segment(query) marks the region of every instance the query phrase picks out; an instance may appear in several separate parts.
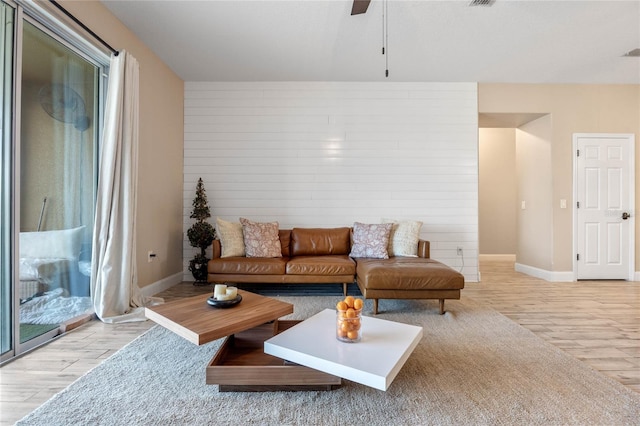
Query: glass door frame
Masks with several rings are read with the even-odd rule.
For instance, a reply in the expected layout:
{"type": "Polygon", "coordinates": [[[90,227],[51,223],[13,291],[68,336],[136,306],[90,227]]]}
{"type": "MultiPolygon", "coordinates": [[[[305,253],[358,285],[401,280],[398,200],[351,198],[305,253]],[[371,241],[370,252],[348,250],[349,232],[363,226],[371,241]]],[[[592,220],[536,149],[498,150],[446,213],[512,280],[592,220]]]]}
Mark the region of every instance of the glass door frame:
{"type": "Polygon", "coordinates": [[[19,252],[20,218],[20,148],[21,142],[20,125],[21,121],[22,69],[22,46],[24,22],[28,22],[96,67],[99,74],[97,91],[98,97],[94,99],[98,120],[96,127],[97,142],[93,160],[95,179],[93,193],[95,203],[96,196],[101,130],[103,126],[104,112],[108,78],[110,57],[104,49],[73,30],[66,27],[64,21],[56,19],[51,12],[46,10],[51,7],[48,2],[41,4],[42,8],[36,2],[30,3],[22,1],[0,0],[4,4],[14,9],[13,48],[12,104],[12,127],[9,147],[2,147],[10,152],[11,160],[10,173],[2,172],[9,178],[9,182],[3,182],[3,191],[9,189],[10,205],[8,209],[9,218],[3,217],[2,226],[6,229],[5,219],[9,222],[10,248],[10,294],[12,310],[11,317],[11,347],[5,354],[0,353],[0,365],[44,344],[48,343],[60,334],[59,329],[53,330],[26,342],[20,344],[20,330],[19,311],[20,307],[19,286],[19,252]]]}
{"type": "Polygon", "coordinates": [[[14,115],[15,37],[15,21],[17,17],[15,6],[7,3],[1,3],[0,20],[2,35],[2,40],[0,64],[0,88],[2,105],[0,109],[1,131],[0,137],[2,141],[0,157],[0,171],[2,175],[0,179],[1,192],[0,207],[0,262],[3,266],[0,271],[0,362],[12,355],[15,349],[14,314],[13,297],[14,287],[12,278],[14,266],[11,254],[13,250],[13,234],[11,226],[5,226],[12,223],[13,205],[13,193],[11,189],[13,182],[13,153],[12,144],[15,124],[14,115]],[[12,14],[10,26],[8,14],[12,14]]]}

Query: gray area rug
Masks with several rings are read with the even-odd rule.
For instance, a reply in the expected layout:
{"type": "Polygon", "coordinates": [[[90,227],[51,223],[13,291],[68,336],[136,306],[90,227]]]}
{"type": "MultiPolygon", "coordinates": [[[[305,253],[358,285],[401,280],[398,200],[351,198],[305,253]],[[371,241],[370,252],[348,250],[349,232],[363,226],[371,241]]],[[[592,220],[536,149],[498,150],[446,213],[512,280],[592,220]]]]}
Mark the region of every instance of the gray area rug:
{"type": "MultiPolygon", "coordinates": [[[[386,393],[344,379],[341,389],[330,391],[244,393],[219,393],[217,385],[205,385],[205,367],[222,340],[198,347],[157,325],[75,382],[17,424],[24,425],[183,425],[230,424],[289,425],[504,425],[523,424],[566,425],[638,425],[640,417],[640,396],[547,343],[501,314],[467,299],[446,302],[448,311],[444,316],[437,315],[437,301],[381,301],[379,318],[424,326],[424,337],[386,393]]],[[[335,304],[340,298],[328,296],[280,298],[295,305],[295,312],[290,318],[303,319],[335,304]]],[[[371,302],[367,301],[365,312],[371,312],[371,302]]]]}

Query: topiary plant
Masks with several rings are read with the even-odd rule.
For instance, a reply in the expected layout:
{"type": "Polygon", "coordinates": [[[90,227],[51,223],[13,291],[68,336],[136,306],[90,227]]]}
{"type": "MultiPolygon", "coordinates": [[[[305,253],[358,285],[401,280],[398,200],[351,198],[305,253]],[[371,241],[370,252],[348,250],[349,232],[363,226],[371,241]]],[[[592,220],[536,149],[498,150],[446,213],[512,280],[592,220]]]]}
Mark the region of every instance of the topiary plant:
{"type": "Polygon", "coordinates": [[[187,236],[192,247],[200,248],[200,253],[195,255],[189,262],[189,270],[192,274],[195,280],[194,285],[207,285],[207,265],[209,260],[206,256],[206,250],[212,243],[215,238],[215,228],[205,220],[212,216],[211,215],[203,182],[200,177],[196,187],[196,196],[192,202],[193,209],[189,218],[196,219],[196,222],[187,230],[187,236]]]}

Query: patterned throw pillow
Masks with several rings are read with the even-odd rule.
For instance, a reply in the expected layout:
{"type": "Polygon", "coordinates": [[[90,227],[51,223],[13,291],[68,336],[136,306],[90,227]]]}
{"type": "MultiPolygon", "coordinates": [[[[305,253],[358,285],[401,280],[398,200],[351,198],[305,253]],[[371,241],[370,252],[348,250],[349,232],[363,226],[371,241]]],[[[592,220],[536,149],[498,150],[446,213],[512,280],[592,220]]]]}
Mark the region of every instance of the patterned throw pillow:
{"type": "Polygon", "coordinates": [[[221,244],[221,258],[232,257],[245,256],[245,248],[243,234],[243,228],[241,223],[235,223],[223,220],[224,219],[216,218],[216,232],[221,244]]]}
{"type": "Polygon", "coordinates": [[[279,237],[279,226],[278,222],[264,223],[253,222],[244,218],[240,218],[243,229],[245,252],[247,257],[252,257],[271,258],[282,257],[281,245],[279,237]]]}
{"type": "Polygon", "coordinates": [[[388,250],[389,256],[417,257],[417,247],[421,228],[423,223],[419,221],[406,220],[398,221],[391,219],[382,218],[382,223],[393,223],[393,226],[390,237],[388,250]]]}
{"type": "Polygon", "coordinates": [[[374,258],[385,259],[389,258],[388,252],[388,248],[390,233],[393,225],[392,223],[378,224],[366,224],[355,222],[353,228],[353,245],[349,256],[355,258],[374,258]]]}

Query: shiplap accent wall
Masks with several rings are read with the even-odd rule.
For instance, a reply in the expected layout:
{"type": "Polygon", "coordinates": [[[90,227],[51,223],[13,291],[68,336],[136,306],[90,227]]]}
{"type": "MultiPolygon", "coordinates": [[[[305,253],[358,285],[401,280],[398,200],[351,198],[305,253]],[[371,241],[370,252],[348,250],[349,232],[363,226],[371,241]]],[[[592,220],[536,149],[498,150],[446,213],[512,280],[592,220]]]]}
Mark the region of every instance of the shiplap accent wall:
{"type": "MultiPolygon", "coordinates": [[[[185,87],[184,184],[184,234],[194,221],[189,218],[198,178],[202,176],[212,211],[211,224],[217,216],[236,222],[240,216],[256,221],[278,221],[281,228],[351,226],[353,222],[380,223],[382,218],[413,219],[424,221],[421,238],[431,240],[431,256],[463,272],[467,281],[478,281],[478,124],[477,85],[473,83],[345,83],[303,82],[186,82],[185,87]],[[457,255],[457,247],[463,247],[464,259],[457,255]]],[[[192,279],[187,266],[194,253],[185,236],[184,245],[185,280],[192,279]]]]}

